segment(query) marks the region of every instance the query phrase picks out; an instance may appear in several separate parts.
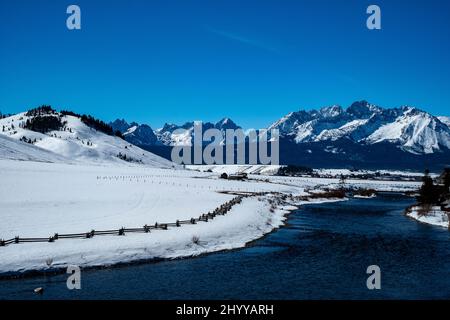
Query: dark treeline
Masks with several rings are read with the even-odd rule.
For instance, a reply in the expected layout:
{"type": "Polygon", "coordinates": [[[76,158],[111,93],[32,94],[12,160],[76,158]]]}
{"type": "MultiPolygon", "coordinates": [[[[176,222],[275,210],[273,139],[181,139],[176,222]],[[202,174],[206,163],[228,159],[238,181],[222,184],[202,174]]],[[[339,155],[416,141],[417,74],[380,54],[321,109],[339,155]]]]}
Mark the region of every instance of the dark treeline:
{"type": "Polygon", "coordinates": [[[281,167],[278,172],[278,175],[283,176],[293,176],[305,174],[309,174],[313,173],[313,169],[305,166],[291,165],[286,165],[288,166],[281,167]]]}
{"type": "Polygon", "coordinates": [[[49,106],[45,105],[29,110],[25,115],[31,117],[23,124],[23,128],[42,133],[46,133],[55,130],[59,130],[65,126],[66,122],[62,120],[60,115],[58,115],[56,111],[49,106]]]}
{"type": "Polygon", "coordinates": [[[12,116],[12,114],[3,114],[0,110],[0,119],[2,119],[12,116]]]}
{"type": "Polygon", "coordinates": [[[34,117],[36,116],[49,115],[53,115],[57,113],[51,106],[47,105],[42,105],[42,106],[28,110],[26,114],[26,116],[34,117]]]}
{"type": "Polygon", "coordinates": [[[423,182],[421,187],[419,191],[419,195],[417,199],[420,204],[437,205],[441,204],[450,198],[450,168],[445,168],[442,174],[437,178],[435,183],[429,174],[427,169],[423,178],[423,182]]]}

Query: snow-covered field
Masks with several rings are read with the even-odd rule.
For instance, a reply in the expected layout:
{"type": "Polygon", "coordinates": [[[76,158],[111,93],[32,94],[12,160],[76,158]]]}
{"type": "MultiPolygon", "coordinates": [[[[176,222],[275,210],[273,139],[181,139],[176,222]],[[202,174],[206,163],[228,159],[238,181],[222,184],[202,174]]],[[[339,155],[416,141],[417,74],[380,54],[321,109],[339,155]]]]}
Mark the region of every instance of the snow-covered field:
{"type": "MultiPolygon", "coordinates": [[[[225,173],[230,174],[244,173],[258,175],[273,175],[277,174],[282,165],[190,165],[185,168],[205,172],[225,173]]],[[[365,170],[361,169],[357,170],[343,169],[313,169],[314,174],[316,174],[322,177],[335,177],[339,178],[341,175],[359,177],[370,175],[374,176],[374,175],[378,174],[385,177],[384,180],[389,180],[389,176],[399,177],[407,179],[408,178],[421,178],[425,174],[422,172],[417,172],[394,170],[365,170]]],[[[439,173],[429,173],[432,178],[439,176],[439,173]]]]}
{"type": "MultiPolygon", "coordinates": [[[[210,211],[233,198],[232,194],[224,194],[219,191],[243,192],[275,192],[297,195],[305,195],[305,189],[316,189],[338,183],[336,179],[315,179],[272,177],[269,182],[263,180],[231,181],[221,179],[215,174],[186,170],[164,169],[141,166],[46,163],[27,161],[0,160],[0,171],[2,179],[0,185],[0,238],[7,239],[17,236],[26,237],[48,237],[56,233],[80,233],[95,230],[141,227],[146,224],[172,222],[189,219],[210,211]]],[[[213,221],[164,230],[156,230],[148,234],[128,234],[124,236],[98,236],[91,239],[61,239],[52,243],[13,244],[0,248],[0,273],[15,272],[48,268],[47,261],[52,261],[52,267],[61,267],[69,264],[92,266],[154,258],[172,258],[196,255],[207,252],[241,247],[282,225],[287,209],[294,208],[285,204],[271,211],[268,201],[272,195],[247,198],[233,208],[229,214],[217,217],[213,221]],[[193,236],[199,237],[200,243],[196,244],[191,240],[193,236]]],[[[382,190],[408,190],[418,186],[407,182],[356,181],[353,183],[382,190]]]]}
{"type": "MultiPolygon", "coordinates": [[[[250,182],[224,181],[208,174],[185,170],[161,169],[142,166],[137,167],[101,165],[46,163],[25,161],[0,160],[1,183],[0,188],[0,238],[7,239],[17,236],[26,237],[48,237],[56,233],[80,233],[95,230],[141,227],[146,224],[172,222],[189,219],[210,211],[231,199],[234,195],[219,193],[219,191],[233,191],[259,192],[268,191],[299,194],[304,194],[302,188],[254,181],[250,182]]],[[[73,264],[88,266],[159,257],[166,258],[195,255],[205,252],[240,247],[281,225],[285,211],[281,207],[272,213],[266,197],[253,197],[244,199],[243,203],[233,208],[229,214],[218,217],[211,222],[186,225],[166,231],[159,230],[146,234],[128,234],[124,237],[114,236],[105,236],[79,240],[61,239],[53,243],[13,244],[0,248],[0,273],[46,268],[46,260],[51,259],[54,266],[73,264]],[[200,245],[194,244],[191,240],[194,235],[200,238],[200,245]]]]}
{"type": "Polygon", "coordinates": [[[234,174],[240,173],[255,174],[268,175],[272,175],[277,173],[281,166],[279,165],[188,165],[187,168],[193,170],[201,171],[206,172],[213,172],[221,174],[221,173],[234,174]]]}
{"type": "MultiPolygon", "coordinates": [[[[345,176],[351,175],[358,176],[370,174],[371,175],[378,173],[381,175],[388,175],[402,177],[423,177],[424,173],[422,172],[405,171],[395,170],[363,170],[335,169],[315,169],[314,172],[322,176],[335,176],[337,177],[341,175],[347,175],[345,176]]],[[[439,175],[439,173],[430,173],[430,176],[435,177],[439,175]]]]}
{"type": "MultiPolygon", "coordinates": [[[[114,264],[146,259],[186,257],[214,251],[241,247],[282,225],[286,213],[304,203],[291,197],[279,202],[281,195],[306,196],[308,191],[317,193],[326,188],[336,188],[340,186],[338,179],[270,176],[279,167],[269,166],[212,166],[185,170],[169,161],[141,149],[117,137],[104,134],[87,126],[76,117],[70,116],[61,117],[67,123],[62,130],[40,133],[24,129],[22,123],[28,119],[23,113],[0,120],[0,239],[8,240],[16,236],[28,238],[47,238],[55,234],[86,233],[92,231],[124,228],[139,228],[157,223],[172,223],[178,220],[188,220],[209,212],[235,197],[238,192],[267,194],[248,197],[233,207],[229,213],[209,221],[145,233],[128,233],[124,236],[113,235],[95,236],[90,239],[59,239],[53,242],[11,244],[0,248],[0,274],[18,273],[33,270],[44,270],[48,268],[62,268],[70,264],[84,267],[114,264]],[[247,172],[250,179],[245,181],[224,180],[218,177],[223,173],[247,172]],[[127,154],[127,162],[117,155],[127,154]]],[[[369,188],[381,191],[409,191],[418,189],[420,183],[401,181],[372,181],[358,179],[345,182],[350,187],[369,188]]],[[[333,201],[333,199],[315,199],[314,201],[333,201]]]]}

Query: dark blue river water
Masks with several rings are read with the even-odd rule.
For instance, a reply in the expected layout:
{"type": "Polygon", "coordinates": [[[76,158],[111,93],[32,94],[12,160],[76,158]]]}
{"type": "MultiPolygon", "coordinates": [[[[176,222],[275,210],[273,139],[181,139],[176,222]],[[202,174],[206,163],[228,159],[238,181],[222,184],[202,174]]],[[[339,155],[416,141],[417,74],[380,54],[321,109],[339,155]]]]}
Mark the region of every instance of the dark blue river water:
{"type": "Polygon", "coordinates": [[[414,201],[401,195],[385,194],[373,199],[354,199],[344,202],[310,205],[303,207],[289,216],[288,225],[243,249],[206,255],[202,257],[125,266],[98,270],[82,270],[82,289],[69,291],[66,287],[66,274],[10,280],[0,280],[0,299],[205,299],[435,299],[450,298],[450,233],[447,229],[421,224],[404,216],[403,209],[414,201]],[[368,290],[366,286],[366,268],[373,263],[381,267],[381,290],[368,290]],[[37,287],[45,287],[45,293],[39,297],[32,290],[37,287]]]}

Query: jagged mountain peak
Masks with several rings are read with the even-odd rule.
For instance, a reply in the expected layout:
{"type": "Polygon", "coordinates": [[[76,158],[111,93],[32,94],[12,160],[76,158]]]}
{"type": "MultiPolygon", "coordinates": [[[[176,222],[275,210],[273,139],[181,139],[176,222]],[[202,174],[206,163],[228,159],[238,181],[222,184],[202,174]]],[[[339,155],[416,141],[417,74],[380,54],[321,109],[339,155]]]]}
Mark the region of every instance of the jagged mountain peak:
{"type": "Polygon", "coordinates": [[[113,130],[118,131],[122,133],[126,132],[130,126],[124,119],[116,119],[116,120],[110,123],[110,124],[113,129],[113,130]]]}
{"type": "Polygon", "coordinates": [[[353,103],[346,109],[346,113],[353,116],[360,118],[370,117],[372,114],[381,112],[383,109],[380,107],[376,105],[372,104],[365,100],[360,100],[362,101],[357,101],[353,103]]]}
{"type": "MultiPolygon", "coordinates": [[[[353,103],[345,109],[338,105],[332,105],[308,111],[302,110],[291,112],[272,124],[268,129],[279,129],[281,136],[296,143],[310,143],[327,141],[332,142],[344,139],[360,144],[369,145],[385,142],[395,145],[408,152],[422,154],[438,152],[444,149],[450,149],[450,118],[446,117],[438,118],[418,108],[411,106],[403,106],[396,108],[383,108],[365,100],[361,100],[353,103]]],[[[138,130],[142,125],[135,127],[130,124],[128,130],[133,132],[125,132],[124,137],[131,142],[136,142],[136,138],[141,143],[171,145],[181,143],[188,143],[192,138],[194,122],[187,122],[182,125],[166,124],[160,129],[153,131],[149,127],[138,130]],[[178,129],[186,129],[186,133],[173,132],[178,129]]],[[[203,123],[203,130],[214,128],[221,130],[240,128],[230,118],[226,117],[215,123],[207,122],[203,123]]],[[[112,124],[123,125],[127,122],[123,120],[117,120],[112,124]]]]}
{"type": "Polygon", "coordinates": [[[158,144],[158,140],[153,130],[149,125],[145,124],[140,124],[134,121],[129,123],[123,119],[118,119],[110,123],[110,125],[114,131],[118,131],[122,133],[125,140],[133,144],[142,146],[145,145],[151,145],[158,144]]]}
{"type": "Polygon", "coordinates": [[[282,136],[297,143],[328,141],[335,141],[341,139],[349,139],[356,143],[372,144],[383,142],[392,143],[409,152],[416,153],[431,153],[438,152],[444,149],[450,149],[450,132],[447,117],[438,118],[420,109],[410,106],[404,106],[397,108],[383,108],[363,100],[354,102],[345,110],[336,105],[307,112],[303,111],[291,112],[270,126],[271,129],[278,128],[282,136]]]}
{"type": "Polygon", "coordinates": [[[406,151],[419,154],[428,154],[438,152],[444,149],[450,149],[450,130],[448,126],[443,123],[437,118],[426,112],[416,108],[408,107],[402,109],[404,110],[403,114],[390,123],[385,124],[381,126],[365,140],[370,143],[377,143],[386,141],[397,144],[406,151]]]}
{"type": "Polygon", "coordinates": [[[157,132],[164,131],[174,130],[178,128],[178,126],[172,123],[165,123],[162,128],[160,128],[156,130],[157,132]]]}
{"type": "Polygon", "coordinates": [[[217,129],[221,130],[232,129],[234,130],[240,128],[236,123],[229,118],[225,117],[216,123],[214,127],[217,129]]]}
{"type": "Polygon", "coordinates": [[[319,114],[323,117],[328,118],[335,117],[340,115],[345,112],[344,111],[342,107],[338,105],[331,105],[333,106],[324,107],[320,109],[319,110],[319,114]]]}

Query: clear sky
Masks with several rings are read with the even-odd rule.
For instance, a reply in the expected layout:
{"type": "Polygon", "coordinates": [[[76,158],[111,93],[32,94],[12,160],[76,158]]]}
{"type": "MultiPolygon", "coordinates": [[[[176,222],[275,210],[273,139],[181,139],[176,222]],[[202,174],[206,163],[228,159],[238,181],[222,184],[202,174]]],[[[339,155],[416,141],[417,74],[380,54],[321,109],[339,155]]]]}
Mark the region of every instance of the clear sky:
{"type": "Polygon", "coordinates": [[[0,112],[13,113],[43,104],[93,115],[107,121],[119,118],[146,123],[157,129],[166,122],[180,123],[190,120],[216,121],[227,115],[245,128],[262,128],[289,112],[335,104],[347,106],[353,101],[364,99],[382,106],[414,105],[437,115],[450,115],[450,1],[358,0],[178,0],[103,0],[38,0],[0,0],[0,112]],[[367,30],[366,25],[366,9],[371,3],[381,6],[382,30],[367,30]],[[66,9],[72,3],[81,7],[81,30],[70,31],[66,27],[66,9]]]}

